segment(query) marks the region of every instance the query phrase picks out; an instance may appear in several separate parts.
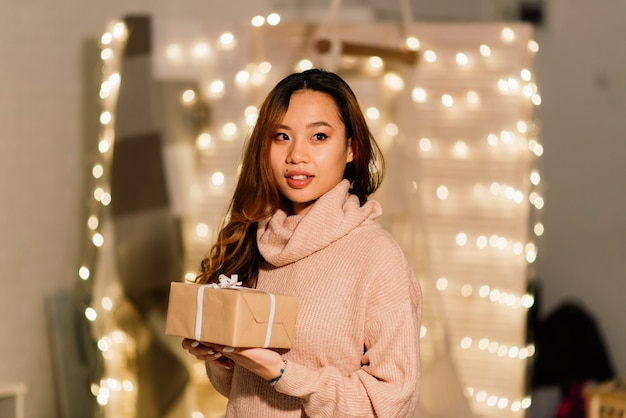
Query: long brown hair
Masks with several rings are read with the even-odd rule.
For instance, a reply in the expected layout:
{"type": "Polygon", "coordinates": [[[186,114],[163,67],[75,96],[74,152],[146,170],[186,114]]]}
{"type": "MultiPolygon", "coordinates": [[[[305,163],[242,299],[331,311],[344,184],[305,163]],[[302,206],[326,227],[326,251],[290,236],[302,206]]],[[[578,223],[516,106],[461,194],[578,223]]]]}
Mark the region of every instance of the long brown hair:
{"type": "Polygon", "coordinates": [[[368,127],[362,111],[353,92],[346,82],[336,74],[318,69],[312,69],[299,73],[291,74],[279,82],[268,95],[260,108],[258,118],[244,149],[242,169],[228,210],[228,214],[218,234],[217,240],[201,263],[201,269],[196,281],[200,283],[217,282],[219,274],[236,274],[246,287],[254,287],[262,258],[257,247],[256,236],[259,221],[271,216],[279,208],[286,209],[288,205],[275,183],[269,163],[270,141],[288,108],[292,93],[306,89],[328,94],[336,103],[340,119],[345,124],[346,140],[351,139],[354,160],[346,165],[343,177],[351,182],[350,192],[358,196],[362,205],[380,186],[384,173],[384,161],[382,153],[368,127]]]}

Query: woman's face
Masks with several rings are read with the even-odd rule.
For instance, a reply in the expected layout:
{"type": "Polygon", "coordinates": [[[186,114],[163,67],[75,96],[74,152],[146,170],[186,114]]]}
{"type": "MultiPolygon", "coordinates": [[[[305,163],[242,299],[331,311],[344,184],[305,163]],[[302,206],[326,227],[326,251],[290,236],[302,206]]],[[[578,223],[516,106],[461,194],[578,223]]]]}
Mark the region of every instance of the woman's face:
{"type": "Polygon", "coordinates": [[[318,198],[336,186],[342,179],[346,164],[354,159],[350,141],[346,142],[345,127],[339,116],[337,107],[333,99],[327,94],[311,90],[299,90],[292,94],[288,108],[274,135],[270,150],[270,163],[275,180],[281,193],[292,202],[292,209],[295,214],[305,214],[318,198]]]}

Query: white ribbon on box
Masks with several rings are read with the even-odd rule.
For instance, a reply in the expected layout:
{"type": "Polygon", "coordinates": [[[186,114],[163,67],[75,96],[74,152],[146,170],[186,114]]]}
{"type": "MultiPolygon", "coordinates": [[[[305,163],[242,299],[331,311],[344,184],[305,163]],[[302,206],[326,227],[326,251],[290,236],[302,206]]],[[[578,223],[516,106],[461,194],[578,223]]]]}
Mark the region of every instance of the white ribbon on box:
{"type": "MultiPolygon", "coordinates": [[[[202,327],[202,319],[204,288],[209,287],[220,289],[233,288],[242,288],[242,282],[238,281],[238,274],[233,274],[230,278],[223,274],[219,275],[219,283],[204,284],[199,286],[197,296],[197,308],[195,326],[195,339],[199,341],[202,327]]],[[[268,293],[270,300],[270,310],[265,342],[263,348],[268,348],[271,340],[272,329],[275,313],[275,295],[271,293],[268,293]]]]}

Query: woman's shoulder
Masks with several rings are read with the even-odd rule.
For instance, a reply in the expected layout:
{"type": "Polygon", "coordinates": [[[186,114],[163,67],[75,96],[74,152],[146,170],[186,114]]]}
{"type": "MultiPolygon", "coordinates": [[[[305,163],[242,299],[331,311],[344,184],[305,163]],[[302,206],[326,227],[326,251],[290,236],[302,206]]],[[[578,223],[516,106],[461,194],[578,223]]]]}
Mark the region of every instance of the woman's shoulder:
{"type": "Polygon", "coordinates": [[[371,312],[385,311],[404,301],[410,300],[412,304],[419,304],[421,291],[414,268],[409,261],[400,245],[388,231],[379,224],[372,224],[355,232],[351,256],[354,270],[357,274],[361,290],[367,297],[371,312]]]}
{"type": "Polygon", "coordinates": [[[349,252],[349,257],[357,266],[370,271],[399,270],[405,271],[409,268],[409,263],[402,248],[393,236],[383,227],[376,222],[362,225],[347,236],[343,246],[346,252],[349,252]]]}
{"type": "Polygon", "coordinates": [[[374,249],[386,249],[396,251],[401,251],[399,244],[389,231],[383,227],[378,221],[373,221],[362,225],[354,230],[351,238],[362,243],[364,247],[374,249]]]}

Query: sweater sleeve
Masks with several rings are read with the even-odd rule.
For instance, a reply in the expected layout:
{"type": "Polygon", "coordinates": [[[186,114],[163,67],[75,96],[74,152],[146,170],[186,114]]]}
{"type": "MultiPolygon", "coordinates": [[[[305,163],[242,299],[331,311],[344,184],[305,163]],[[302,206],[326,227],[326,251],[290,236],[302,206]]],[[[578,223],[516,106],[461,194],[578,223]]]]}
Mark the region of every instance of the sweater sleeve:
{"type": "Polygon", "coordinates": [[[383,283],[372,289],[371,297],[368,301],[368,319],[365,326],[365,347],[360,369],[347,374],[336,367],[330,366],[314,370],[292,362],[288,362],[282,378],[275,386],[276,391],[300,398],[307,415],[313,417],[410,417],[416,407],[419,384],[419,332],[421,316],[421,293],[414,275],[407,266],[403,272],[406,286],[399,286],[390,289],[383,283]]]}
{"type": "Polygon", "coordinates": [[[205,365],[207,374],[211,383],[216,390],[222,395],[227,398],[230,396],[230,392],[231,388],[233,373],[232,369],[228,370],[223,367],[209,364],[211,363],[206,362],[205,365]]]}

